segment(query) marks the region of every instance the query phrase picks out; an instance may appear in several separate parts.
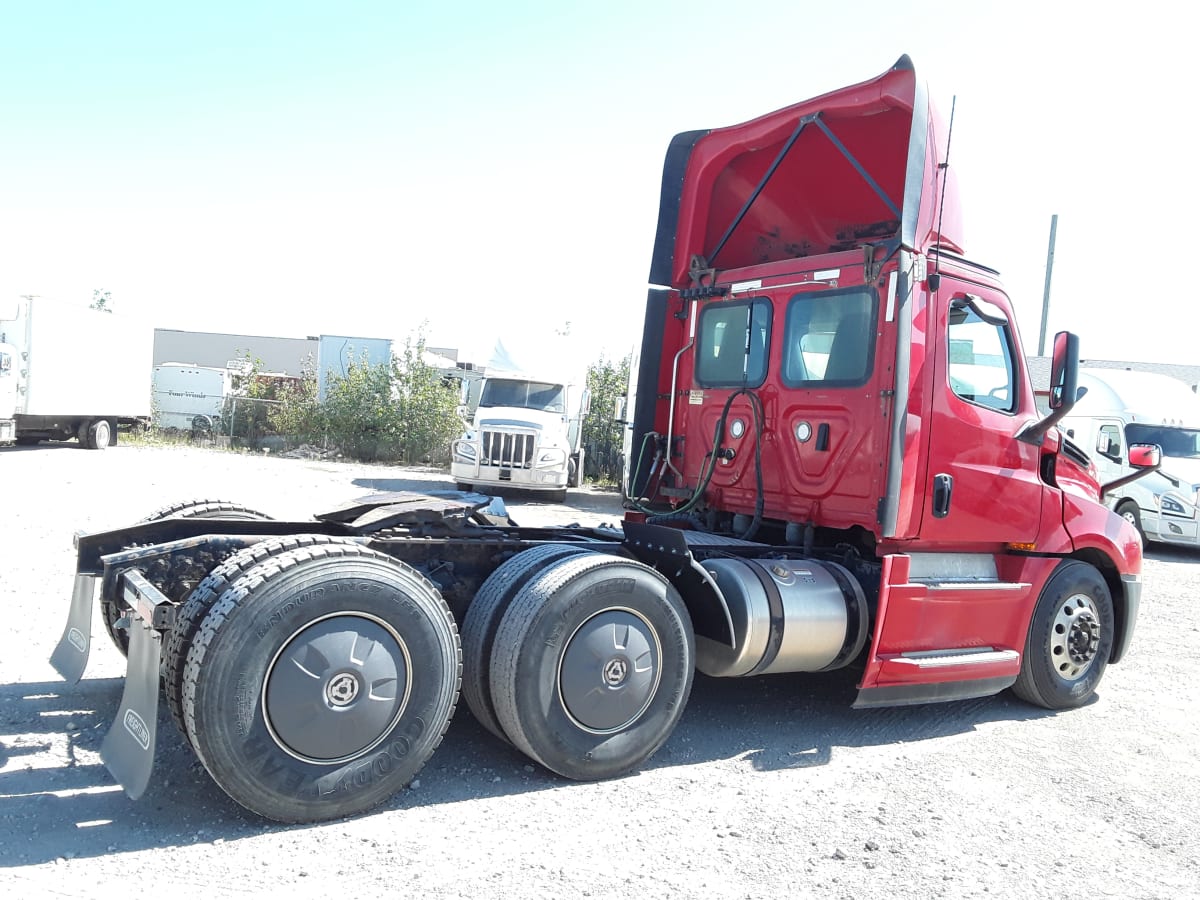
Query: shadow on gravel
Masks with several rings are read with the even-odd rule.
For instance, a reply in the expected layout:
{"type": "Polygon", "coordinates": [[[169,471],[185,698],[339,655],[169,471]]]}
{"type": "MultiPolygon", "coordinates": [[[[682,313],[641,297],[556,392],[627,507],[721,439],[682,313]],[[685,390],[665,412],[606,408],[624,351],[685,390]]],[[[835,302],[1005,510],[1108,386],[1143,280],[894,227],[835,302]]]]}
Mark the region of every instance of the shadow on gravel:
{"type": "MultiPolygon", "coordinates": [[[[213,783],[161,706],[155,775],[141,800],[129,801],[99,761],[99,747],[120,701],[122,679],[93,679],[71,687],[60,682],[0,685],[0,869],[71,858],[235,840],[263,833],[323,826],[284,826],[264,821],[240,808],[213,783]]],[[[698,675],[687,711],[671,739],[644,768],[651,771],[720,760],[742,760],[760,771],[827,765],[840,748],[903,744],[974,731],[982,723],[1040,718],[1052,714],[1028,706],[1007,695],[945,704],[861,711],[852,710],[856,672],[846,671],[821,675],[772,676],[755,679],[713,679],[698,675]]],[[[484,731],[462,703],[443,741],[414,784],[379,808],[392,811],[563,788],[564,782],[484,731]]]]}
{"type": "Polygon", "coordinates": [[[1143,548],[1145,559],[1171,563],[1193,564],[1200,563],[1200,550],[1187,547],[1179,547],[1155,543],[1143,548]]]}

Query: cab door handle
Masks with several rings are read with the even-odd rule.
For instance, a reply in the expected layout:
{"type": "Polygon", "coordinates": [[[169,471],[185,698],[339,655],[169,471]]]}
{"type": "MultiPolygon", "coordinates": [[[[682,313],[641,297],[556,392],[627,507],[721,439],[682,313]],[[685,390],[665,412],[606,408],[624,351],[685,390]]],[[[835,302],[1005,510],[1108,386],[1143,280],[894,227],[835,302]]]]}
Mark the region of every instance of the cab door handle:
{"type": "Polygon", "coordinates": [[[932,513],[935,518],[944,518],[948,516],[950,510],[953,486],[953,476],[946,474],[939,474],[934,477],[932,513]]]}

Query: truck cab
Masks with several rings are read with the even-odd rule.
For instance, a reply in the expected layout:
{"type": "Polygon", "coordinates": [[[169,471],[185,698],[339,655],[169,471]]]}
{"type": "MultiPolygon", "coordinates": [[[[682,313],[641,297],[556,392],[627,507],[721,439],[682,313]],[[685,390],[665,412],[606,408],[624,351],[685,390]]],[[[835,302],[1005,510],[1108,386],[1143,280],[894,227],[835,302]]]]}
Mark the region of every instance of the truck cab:
{"type": "MultiPolygon", "coordinates": [[[[1073,704],[1102,669],[1090,660],[1116,661],[1128,643],[1140,596],[1140,543],[1132,527],[1103,507],[1094,466],[1055,427],[1076,399],[1077,341],[1065,332],[1056,339],[1054,413],[1038,412],[1012,305],[996,271],[969,259],[955,178],[944,157],[947,131],[906,57],[882,76],[734,126],[677,135],[667,154],[628,448],[630,519],[769,545],[784,559],[835,559],[856,576],[872,626],[858,702],[864,706],[975,696],[1012,685],[1041,705],[1073,704]],[[1080,576],[1105,587],[1084,618],[1111,622],[1103,646],[1086,637],[1088,664],[1042,680],[1040,653],[1071,655],[1069,649],[1040,633],[1039,615],[1071,619],[1061,585],[1080,576]]],[[[738,590],[770,598],[778,587],[749,580],[738,590]]],[[[732,609],[732,621],[755,616],[732,609]]]]}
{"type": "Polygon", "coordinates": [[[1106,504],[1133,524],[1146,541],[1200,547],[1200,399],[1185,383],[1162,374],[1085,367],[1080,373],[1079,384],[1086,392],[1062,424],[1070,438],[1093,457],[1101,485],[1114,485],[1103,493],[1106,504]],[[1157,446],[1161,453],[1159,470],[1137,479],[1137,450],[1149,446],[1157,446]]]}
{"type": "Polygon", "coordinates": [[[560,372],[539,372],[535,370],[490,366],[486,377],[480,382],[471,421],[463,436],[452,444],[451,474],[460,489],[486,491],[490,488],[507,487],[539,492],[561,502],[568,488],[581,485],[583,473],[582,423],[587,411],[587,394],[584,376],[566,376],[560,372]]]}

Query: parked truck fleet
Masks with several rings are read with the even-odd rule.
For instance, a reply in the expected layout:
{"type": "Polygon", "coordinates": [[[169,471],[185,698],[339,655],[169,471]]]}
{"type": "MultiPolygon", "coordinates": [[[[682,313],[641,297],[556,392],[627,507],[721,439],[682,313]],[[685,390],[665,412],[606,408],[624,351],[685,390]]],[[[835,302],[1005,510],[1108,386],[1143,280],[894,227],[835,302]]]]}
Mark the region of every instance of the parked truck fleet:
{"type": "Polygon", "coordinates": [[[57,441],[76,440],[82,448],[104,449],[117,441],[120,430],[148,425],[152,402],[147,383],[152,357],[153,331],[149,325],[111,312],[67,305],[40,297],[23,297],[0,309],[0,441],[32,445],[44,440],[57,441]]]}
{"type": "MultiPolygon", "coordinates": [[[[1103,506],[1095,465],[1056,425],[1077,400],[1078,350],[1073,335],[1055,337],[1050,413],[1038,412],[1009,296],[995,271],[969,259],[944,126],[907,56],[878,77],[731,126],[680,133],[667,150],[632,409],[627,515],[619,527],[552,527],[511,523],[497,501],[469,492],[374,494],[300,521],[278,521],[231,502],[181,503],[129,527],[79,536],[70,614],[51,662],[68,681],[81,677],[89,655],[93,609],[129,660],[122,703],[101,749],[105,763],[132,797],[152,778],[158,706],[162,701],[218,787],[255,814],[283,821],[313,821],[362,812],[404,788],[438,746],[459,698],[495,737],[565,779],[599,780],[635,770],[669,739],[687,704],[696,669],[715,678],[854,669],[861,708],[981,697],[1007,689],[1044,709],[1069,709],[1091,701],[1104,672],[1129,651],[1141,600],[1141,541],[1132,523],[1103,506]]],[[[1152,466],[1155,451],[1138,452],[1134,461],[1152,466]]]]}

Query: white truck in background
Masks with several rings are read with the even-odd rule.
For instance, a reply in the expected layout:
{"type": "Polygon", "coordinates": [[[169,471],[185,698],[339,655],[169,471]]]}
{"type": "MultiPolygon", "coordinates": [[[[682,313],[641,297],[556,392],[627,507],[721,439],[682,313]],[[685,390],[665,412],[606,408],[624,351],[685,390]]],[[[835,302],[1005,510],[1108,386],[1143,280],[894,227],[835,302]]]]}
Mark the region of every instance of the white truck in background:
{"type": "Polygon", "coordinates": [[[119,430],[148,425],[151,413],[150,371],[152,366],[153,328],[148,324],[115,313],[68,305],[35,296],[0,305],[0,443],[34,444],[44,440],[66,441],[74,438],[87,449],[103,449],[116,442],[119,430]]]}
{"type": "Polygon", "coordinates": [[[1101,485],[1114,483],[1141,470],[1129,465],[1129,448],[1141,445],[1157,445],[1162,449],[1160,470],[1106,491],[1104,499],[1107,505],[1135,525],[1146,541],[1200,547],[1200,398],[1186,383],[1165,375],[1114,369],[1080,368],[1078,384],[1087,391],[1058,426],[1093,457],[1101,485]]]}
{"type": "Polygon", "coordinates": [[[218,431],[226,396],[232,393],[232,376],[229,369],[203,366],[177,362],[166,362],[154,367],[153,373],[154,423],[158,428],[169,431],[183,431],[200,434],[218,431]]]}
{"type": "Polygon", "coordinates": [[[467,404],[474,409],[466,433],[452,444],[451,473],[459,489],[487,492],[490,487],[508,487],[546,493],[554,502],[565,500],[567,489],[582,485],[584,456],[582,441],[583,420],[589,408],[585,372],[570,373],[565,366],[526,366],[518,363],[499,341],[479,388],[477,403],[472,396],[467,404]]]}

